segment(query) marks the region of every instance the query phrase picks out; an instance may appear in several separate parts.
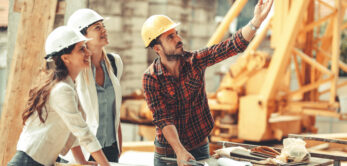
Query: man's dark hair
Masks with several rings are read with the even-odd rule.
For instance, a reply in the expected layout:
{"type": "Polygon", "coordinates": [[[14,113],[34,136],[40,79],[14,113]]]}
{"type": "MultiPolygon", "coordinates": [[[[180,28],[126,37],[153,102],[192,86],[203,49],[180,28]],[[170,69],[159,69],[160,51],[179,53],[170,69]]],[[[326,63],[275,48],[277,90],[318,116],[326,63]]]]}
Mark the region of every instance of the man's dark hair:
{"type": "Polygon", "coordinates": [[[161,41],[159,39],[161,35],[158,36],[158,37],[151,41],[149,45],[148,46],[148,47],[152,48],[155,46],[153,45],[160,44],[161,44],[161,41]]]}

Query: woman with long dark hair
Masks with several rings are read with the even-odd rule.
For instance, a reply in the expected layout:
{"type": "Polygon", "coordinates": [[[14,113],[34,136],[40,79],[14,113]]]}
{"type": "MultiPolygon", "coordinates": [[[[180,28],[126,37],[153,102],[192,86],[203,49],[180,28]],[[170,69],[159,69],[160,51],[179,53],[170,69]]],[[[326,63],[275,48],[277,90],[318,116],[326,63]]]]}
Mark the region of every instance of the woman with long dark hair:
{"type": "Polygon", "coordinates": [[[54,62],[56,67],[47,73],[45,82],[30,90],[28,103],[22,115],[24,127],[19,139],[17,146],[17,152],[7,166],[22,166],[53,165],[59,154],[65,154],[71,149],[77,162],[84,164],[99,164],[105,166],[110,166],[95,135],[91,132],[85,120],[85,114],[79,105],[79,102],[75,88],[75,79],[81,70],[89,66],[90,55],[90,51],[86,48],[85,43],[88,39],[84,37],[81,33],[67,26],[61,26],[52,31],[46,40],[45,49],[47,55],[45,58],[54,62]],[[87,149],[96,160],[96,162],[87,162],[81,152],[80,145],[87,149]]]}
{"type": "MultiPolygon", "coordinates": [[[[72,14],[69,18],[67,25],[74,28],[82,33],[86,37],[91,39],[86,43],[87,47],[91,52],[91,60],[90,67],[84,69],[76,79],[76,87],[81,103],[81,105],[85,111],[87,116],[87,122],[91,129],[98,139],[108,160],[112,162],[118,162],[122,147],[122,134],[120,124],[120,109],[122,97],[120,84],[120,80],[123,68],[123,64],[119,55],[111,53],[106,53],[105,46],[109,43],[106,29],[103,22],[104,18],[94,11],[90,9],[79,9],[72,14]]],[[[93,160],[93,156],[89,157],[89,153],[84,153],[89,160],[93,160]]]]}

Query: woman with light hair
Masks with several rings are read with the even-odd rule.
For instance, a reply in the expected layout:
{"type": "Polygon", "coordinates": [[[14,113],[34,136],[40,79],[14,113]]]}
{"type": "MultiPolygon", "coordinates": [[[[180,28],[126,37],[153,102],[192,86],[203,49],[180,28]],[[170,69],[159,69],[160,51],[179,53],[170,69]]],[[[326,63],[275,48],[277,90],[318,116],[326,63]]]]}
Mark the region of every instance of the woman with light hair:
{"type": "MultiPolygon", "coordinates": [[[[121,93],[120,80],[123,68],[123,64],[119,55],[107,53],[104,47],[108,44],[107,32],[103,22],[104,18],[94,11],[90,9],[79,9],[72,14],[69,19],[67,25],[76,29],[88,38],[92,39],[86,43],[87,47],[92,52],[90,66],[82,72],[77,78],[77,91],[83,108],[86,112],[87,118],[87,122],[98,139],[108,160],[114,162],[118,162],[122,146],[122,134],[120,124],[120,109],[122,96],[121,93]]],[[[89,153],[85,153],[85,157],[89,157],[89,153]]],[[[93,160],[93,155],[88,159],[93,160]]]]}

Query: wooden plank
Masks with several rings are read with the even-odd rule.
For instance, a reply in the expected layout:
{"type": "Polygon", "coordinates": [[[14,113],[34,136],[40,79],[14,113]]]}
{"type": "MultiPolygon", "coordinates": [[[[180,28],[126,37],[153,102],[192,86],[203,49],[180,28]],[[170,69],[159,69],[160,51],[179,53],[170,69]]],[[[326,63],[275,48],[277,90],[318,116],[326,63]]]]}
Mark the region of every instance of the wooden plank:
{"type": "MultiPolygon", "coordinates": [[[[217,142],[214,142],[210,143],[213,144],[225,147],[229,147],[240,146],[245,148],[250,149],[257,147],[259,145],[255,145],[247,144],[232,142],[221,141],[217,142]]],[[[336,155],[326,154],[322,154],[318,153],[310,152],[311,157],[315,157],[327,159],[331,159],[343,161],[347,161],[347,157],[345,156],[336,155]]],[[[280,151],[283,149],[281,148],[274,148],[275,150],[280,151]]]]}
{"type": "Polygon", "coordinates": [[[347,28],[347,22],[345,23],[341,26],[341,30],[343,30],[347,28]]]}
{"type": "Polygon", "coordinates": [[[209,103],[210,110],[215,111],[224,111],[229,113],[232,114],[236,113],[237,111],[234,107],[233,105],[227,104],[211,104],[209,103]]]}
{"type": "Polygon", "coordinates": [[[59,15],[65,15],[66,10],[67,6],[67,4],[65,0],[58,0],[58,2],[56,10],[56,14],[59,15]]]}
{"type": "Polygon", "coordinates": [[[273,113],[269,120],[270,127],[274,137],[275,138],[280,141],[284,137],[291,133],[301,133],[302,127],[301,120],[302,122],[302,117],[298,116],[288,115],[280,115],[272,116],[274,115],[273,113]]]}
{"type": "Polygon", "coordinates": [[[304,115],[315,116],[322,116],[336,118],[341,118],[341,115],[335,111],[330,109],[326,109],[312,108],[306,108],[291,106],[289,106],[285,108],[285,109],[287,113],[292,113],[304,115]]]}
{"type": "Polygon", "coordinates": [[[241,143],[245,141],[245,140],[237,138],[228,138],[216,136],[212,135],[211,137],[211,141],[210,146],[215,142],[224,141],[230,142],[234,142],[241,143]]]}
{"type": "Polygon", "coordinates": [[[340,105],[337,102],[333,104],[328,103],[330,102],[324,101],[288,101],[287,105],[290,106],[295,106],[305,108],[327,108],[331,107],[336,108],[340,105]]]}
{"type": "Polygon", "coordinates": [[[282,22],[283,21],[282,19],[284,14],[284,10],[282,8],[284,1],[274,1],[274,11],[272,23],[271,29],[272,31],[271,40],[270,44],[272,48],[276,48],[276,47],[278,44],[278,38],[280,37],[282,26],[283,25],[282,22]]]}
{"type": "Polygon", "coordinates": [[[324,138],[316,136],[312,136],[311,134],[311,136],[301,135],[293,134],[289,134],[288,137],[291,138],[300,138],[306,140],[313,140],[325,142],[330,143],[335,143],[347,145],[347,140],[343,140],[330,138],[324,138]]]}
{"type": "Polygon", "coordinates": [[[7,163],[15,153],[17,141],[22,128],[22,123],[21,114],[26,104],[26,100],[33,81],[38,77],[32,77],[38,75],[43,66],[44,60],[44,45],[46,37],[52,29],[54,23],[56,4],[57,6],[57,0],[45,0],[41,1],[33,0],[25,0],[21,10],[22,15],[19,24],[16,43],[7,85],[7,89],[1,116],[0,127],[0,165],[7,165],[7,163]]]}
{"type": "Polygon", "coordinates": [[[217,101],[220,104],[224,104],[233,106],[235,106],[231,108],[237,109],[238,103],[238,93],[236,91],[224,89],[225,90],[219,90],[216,95],[217,101]]]}
{"type": "Polygon", "coordinates": [[[321,144],[314,146],[308,148],[308,150],[312,151],[321,150],[328,149],[329,147],[329,143],[325,143],[321,144]]]}
{"type": "Polygon", "coordinates": [[[297,77],[299,88],[301,88],[303,84],[302,76],[300,72],[299,64],[297,58],[297,57],[295,54],[291,57],[293,57],[293,59],[295,66],[296,77],[297,77]]]}
{"type": "Polygon", "coordinates": [[[299,31],[299,25],[304,17],[304,13],[309,1],[293,0],[291,6],[292,4],[290,11],[289,16],[282,19],[287,19],[285,26],[287,28],[287,32],[282,35],[283,36],[281,42],[275,50],[271,61],[268,70],[269,72],[266,77],[263,85],[261,88],[260,95],[263,101],[260,103],[264,103],[266,105],[267,101],[274,97],[276,90],[281,79],[280,74],[284,73],[285,69],[283,66],[285,64],[289,61],[290,55],[289,57],[290,51],[293,47],[295,42],[295,38],[299,31]]]}
{"type": "Polygon", "coordinates": [[[258,95],[247,95],[240,97],[240,98],[238,118],[238,138],[240,138],[249,141],[261,141],[267,139],[268,139],[268,135],[265,134],[269,131],[268,128],[269,125],[268,120],[269,117],[265,111],[258,103],[259,99],[258,95]],[[251,115],[253,116],[248,116],[251,115]]]}
{"type": "Polygon", "coordinates": [[[320,0],[317,0],[319,3],[331,9],[331,10],[335,10],[335,8],[329,4],[324,1],[320,0]]]}
{"type": "Polygon", "coordinates": [[[341,118],[341,114],[340,114],[334,110],[333,110],[329,108],[311,108],[299,107],[294,105],[290,105],[284,108],[288,113],[292,113],[308,115],[317,116],[323,116],[337,118],[341,118]]]}
{"type": "Polygon", "coordinates": [[[154,124],[150,121],[140,121],[125,119],[121,119],[121,121],[122,123],[135,124],[147,126],[154,126],[154,124]]]}
{"type": "Polygon", "coordinates": [[[342,4],[344,8],[347,8],[347,2],[345,1],[343,1],[342,4]]]}
{"type": "MultiPolygon", "coordinates": [[[[258,88],[262,86],[264,78],[265,77],[267,73],[267,69],[265,68],[263,68],[259,70],[255,70],[253,75],[248,79],[245,85],[245,95],[259,94],[260,89],[258,88]]],[[[280,88],[283,90],[284,89],[286,89],[286,85],[288,85],[284,82],[288,79],[286,77],[283,79],[283,83],[280,88]]],[[[290,74],[285,74],[286,76],[289,75],[290,74]]],[[[242,92],[241,94],[243,94],[242,92]]]]}
{"type": "MultiPolygon", "coordinates": [[[[324,35],[322,36],[320,40],[321,40],[320,49],[321,49],[327,52],[330,52],[332,44],[331,46],[331,42],[332,38],[333,25],[331,19],[325,29],[324,35]]],[[[316,61],[324,66],[328,66],[328,63],[330,58],[325,57],[322,53],[318,52],[316,56],[316,61]]],[[[321,78],[321,74],[317,72],[316,75],[317,80],[321,78]]],[[[316,44],[318,44],[317,42],[316,44]]]]}
{"type": "MultiPolygon", "coordinates": [[[[345,81],[343,82],[338,84],[337,87],[338,88],[340,88],[347,85],[347,81],[345,81]]],[[[330,89],[329,89],[319,92],[319,95],[322,95],[326,93],[330,92],[330,89]]]]}
{"type": "MultiPolygon", "coordinates": [[[[316,3],[316,8],[318,12],[316,12],[317,14],[316,16],[318,20],[319,19],[322,17],[321,8],[322,10],[322,4],[318,3],[317,5],[316,3]]],[[[315,39],[316,41],[313,43],[316,44],[317,43],[317,37],[318,39],[321,33],[321,28],[317,28],[315,32],[316,32],[315,35],[315,39]]]]}
{"type": "Polygon", "coordinates": [[[303,60],[307,63],[308,63],[314,67],[319,70],[323,73],[328,74],[330,76],[334,74],[328,69],[324,66],[315,61],[315,60],[304,53],[298,49],[296,48],[294,48],[293,51],[295,54],[299,55],[302,59],[303,60]]]}
{"type": "MultiPolygon", "coordinates": [[[[347,149],[347,145],[343,145],[336,143],[326,143],[321,141],[313,140],[305,140],[306,144],[306,148],[307,147],[311,149],[311,147],[317,147],[322,145],[323,144],[327,144],[329,145],[328,148],[329,151],[333,149],[335,150],[339,150],[338,149],[342,151],[342,149],[347,149]]],[[[345,133],[330,133],[326,134],[302,134],[305,136],[313,136],[323,138],[327,138],[343,140],[347,140],[347,134],[345,133]]]]}
{"type": "MultiPolygon", "coordinates": [[[[333,27],[331,21],[330,21],[325,30],[324,34],[321,38],[320,49],[326,52],[330,52],[331,51],[332,29],[333,27]]],[[[325,56],[320,52],[318,52],[316,56],[317,61],[324,66],[328,66],[328,62],[330,61],[330,58],[328,58],[325,56]]],[[[318,77],[316,78],[320,78],[320,74],[318,72],[318,77]]]]}
{"type": "Polygon", "coordinates": [[[336,16],[338,12],[335,10],[334,12],[314,22],[313,22],[306,26],[305,27],[300,33],[303,33],[313,30],[313,28],[317,27],[321,25],[330,19],[335,17],[336,16]]]}
{"type": "Polygon", "coordinates": [[[339,61],[339,68],[345,72],[347,72],[347,64],[340,60],[339,61]]]}
{"type": "Polygon", "coordinates": [[[236,0],[233,4],[224,18],[222,22],[218,27],[217,29],[208,42],[207,47],[208,45],[208,47],[218,43],[221,41],[225,33],[226,33],[231,22],[236,18],[247,3],[248,0],[236,0]]]}
{"type": "Polygon", "coordinates": [[[14,3],[13,11],[16,12],[21,12],[21,9],[23,5],[24,1],[25,0],[15,0],[14,3]]]}
{"type": "MultiPolygon", "coordinates": [[[[244,51],[244,55],[247,56],[250,56],[259,46],[266,36],[267,33],[270,27],[271,21],[272,23],[272,18],[270,18],[270,19],[264,26],[264,27],[260,33],[256,35],[252,41],[248,46],[246,50],[244,51]]],[[[246,58],[248,57],[244,57],[246,58]]]]}
{"type": "MultiPolygon", "coordinates": [[[[328,58],[331,59],[331,56],[325,51],[320,48],[316,47],[315,48],[320,55],[323,55],[328,58]]],[[[339,61],[339,68],[344,71],[347,72],[347,64],[340,60],[339,61]]]]}
{"type": "Polygon", "coordinates": [[[312,83],[308,85],[306,85],[295,91],[293,91],[288,94],[288,98],[292,98],[294,96],[298,94],[304,93],[311,90],[318,88],[320,85],[330,81],[334,78],[331,77],[330,78],[326,78],[328,79],[321,80],[317,82],[312,83]]]}
{"type": "Polygon", "coordinates": [[[301,134],[301,135],[310,137],[314,137],[312,136],[317,137],[323,138],[338,139],[347,140],[347,133],[328,133],[324,134],[324,133],[322,134],[301,134]]]}
{"type": "Polygon", "coordinates": [[[304,108],[301,113],[305,114],[306,115],[321,116],[329,117],[340,118],[341,116],[340,114],[335,111],[333,111],[329,109],[316,109],[304,108]]]}
{"type": "Polygon", "coordinates": [[[236,138],[238,133],[238,128],[237,124],[221,124],[219,120],[215,122],[215,124],[214,128],[212,132],[214,136],[216,136],[224,138],[236,138]]]}
{"type": "MultiPolygon", "coordinates": [[[[65,0],[58,0],[57,6],[56,9],[56,14],[59,15],[63,15],[65,14],[66,6],[67,5],[65,0]]],[[[15,0],[14,4],[13,11],[16,12],[20,13],[25,0],[15,0]]]]}
{"type": "MultiPolygon", "coordinates": [[[[290,11],[291,4],[290,1],[283,1],[283,6],[282,7],[283,11],[283,15],[281,16],[288,16],[290,11]]],[[[284,26],[282,24],[281,30],[281,34],[284,30],[284,26]]],[[[281,20],[283,24],[285,21],[285,20],[281,20]]]]}
{"type": "Polygon", "coordinates": [[[140,138],[144,138],[144,140],[149,141],[154,141],[156,136],[156,127],[154,126],[149,126],[139,125],[138,128],[139,126],[138,131],[139,129],[138,134],[142,137],[140,138]]]}
{"type": "MultiPolygon", "coordinates": [[[[303,53],[307,55],[309,56],[307,57],[313,57],[312,50],[313,44],[313,29],[310,30],[305,32],[301,31],[302,32],[304,33],[305,39],[304,37],[304,42],[303,53]]],[[[302,69],[304,82],[302,83],[305,85],[312,83],[314,79],[313,76],[316,76],[312,74],[312,68],[309,64],[305,63],[301,63],[302,67],[300,68],[302,69]]],[[[308,8],[306,13],[306,17],[305,24],[304,22],[305,27],[309,24],[313,22],[314,20],[315,2],[312,0],[311,0],[308,5],[308,8]]],[[[314,90],[306,92],[305,92],[303,96],[304,100],[311,100],[315,99],[313,97],[314,90]]]]}
{"type": "MultiPolygon", "coordinates": [[[[331,83],[330,100],[329,100],[331,103],[335,102],[337,89],[337,85],[339,70],[338,65],[340,53],[341,33],[340,25],[341,27],[341,21],[343,17],[342,12],[338,12],[337,16],[334,17],[333,22],[334,23],[333,32],[332,52],[331,67],[331,69],[335,77],[333,79],[332,83],[331,83]]],[[[337,11],[341,11],[341,6],[342,8],[341,1],[342,0],[335,0],[335,6],[337,10],[337,11]]]]}
{"type": "MultiPolygon", "coordinates": [[[[328,58],[331,59],[331,55],[330,55],[325,51],[319,47],[315,46],[314,49],[321,55],[323,55],[328,58]]],[[[345,63],[341,60],[339,60],[339,68],[344,71],[347,72],[347,64],[345,63]]]]}

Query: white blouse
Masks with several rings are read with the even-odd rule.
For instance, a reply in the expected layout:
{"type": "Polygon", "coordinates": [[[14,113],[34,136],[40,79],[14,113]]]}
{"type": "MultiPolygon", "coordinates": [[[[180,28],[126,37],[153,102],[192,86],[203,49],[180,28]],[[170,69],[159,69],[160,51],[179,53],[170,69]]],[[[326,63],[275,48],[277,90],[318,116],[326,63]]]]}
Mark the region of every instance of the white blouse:
{"type": "Polygon", "coordinates": [[[28,118],[19,139],[17,146],[17,151],[23,151],[26,153],[36,161],[45,165],[53,165],[59,154],[65,155],[69,150],[71,148],[80,145],[86,149],[90,153],[100,150],[101,147],[96,137],[90,130],[85,120],[83,110],[78,106],[79,100],[72,79],[68,76],[66,79],[59,82],[52,88],[47,102],[45,105],[46,109],[43,112],[42,117],[46,118],[46,110],[48,114],[45,123],[41,122],[36,112],[28,118]]]}
{"type": "MultiPolygon", "coordinates": [[[[80,72],[76,79],[76,87],[80,102],[82,107],[86,114],[86,121],[90,127],[92,132],[96,135],[99,124],[99,108],[97,92],[94,79],[93,74],[91,67],[90,67],[80,72]]],[[[107,61],[106,65],[106,68],[114,89],[116,106],[114,112],[115,117],[116,117],[114,126],[118,147],[118,151],[120,152],[120,144],[119,140],[120,134],[119,136],[118,132],[120,121],[120,109],[122,100],[122,96],[120,83],[121,75],[122,77],[123,65],[122,60],[118,54],[111,54],[115,60],[115,64],[117,67],[117,77],[113,74],[113,70],[111,65],[107,65],[110,64],[110,61],[104,57],[104,60],[107,61]]],[[[60,156],[71,163],[75,162],[72,154],[69,152],[66,156],[60,156]]],[[[90,155],[87,150],[81,147],[83,152],[86,159],[88,159],[90,155]]]]}

